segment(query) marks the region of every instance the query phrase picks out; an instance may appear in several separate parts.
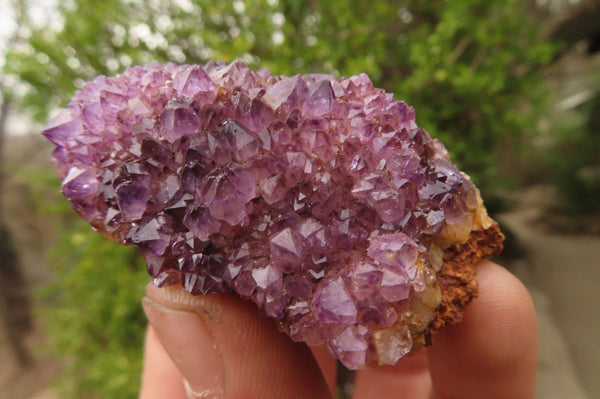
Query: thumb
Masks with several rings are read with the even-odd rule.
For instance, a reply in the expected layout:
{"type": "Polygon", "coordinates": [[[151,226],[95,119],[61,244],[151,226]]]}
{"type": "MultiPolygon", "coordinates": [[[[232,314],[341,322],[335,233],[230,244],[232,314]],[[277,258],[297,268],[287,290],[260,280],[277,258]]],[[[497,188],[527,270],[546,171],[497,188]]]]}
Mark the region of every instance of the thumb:
{"type": "Polygon", "coordinates": [[[317,363],[306,345],[295,343],[277,330],[275,323],[261,315],[253,304],[225,294],[214,294],[194,297],[177,286],[158,288],[149,283],[146,289],[147,295],[142,302],[148,319],[160,342],[184,378],[189,397],[200,398],[230,399],[242,397],[268,399],[274,398],[315,399],[330,397],[329,390],[317,363]]]}

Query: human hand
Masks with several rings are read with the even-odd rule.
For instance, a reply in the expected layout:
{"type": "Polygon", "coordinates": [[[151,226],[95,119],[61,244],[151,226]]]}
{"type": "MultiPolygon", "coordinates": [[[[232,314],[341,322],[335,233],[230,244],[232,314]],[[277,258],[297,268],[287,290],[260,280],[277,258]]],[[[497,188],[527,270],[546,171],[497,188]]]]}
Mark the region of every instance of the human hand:
{"type": "MultiPolygon", "coordinates": [[[[324,347],[309,349],[306,345],[292,342],[287,336],[279,332],[272,321],[261,315],[253,304],[228,295],[191,296],[178,287],[157,288],[149,284],[143,304],[150,323],[146,339],[144,367],[140,399],[173,399],[196,398],[219,399],[319,399],[331,398],[335,389],[336,363],[324,347]]],[[[528,399],[534,397],[538,346],[534,308],[527,290],[514,276],[501,267],[488,261],[482,261],[476,273],[481,293],[468,307],[461,323],[443,329],[434,336],[434,345],[402,359],[394,366],[370,367],[356,373],[353,399],[424,398],[446,399],[497,398],[528,399]]]]}

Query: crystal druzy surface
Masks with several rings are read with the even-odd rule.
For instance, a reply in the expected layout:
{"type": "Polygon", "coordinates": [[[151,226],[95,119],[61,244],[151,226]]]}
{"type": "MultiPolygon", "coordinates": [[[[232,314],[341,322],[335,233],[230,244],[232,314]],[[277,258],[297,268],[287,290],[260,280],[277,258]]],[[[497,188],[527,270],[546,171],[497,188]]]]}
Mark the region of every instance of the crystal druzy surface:
{"type": "Polygon", "coordinates": [[[422,345],[423,335],[436,316],[445,288],[438,277],[448,251],[468,242],[473,231],[484,231],[492,224],[471,181],[452,164],[443,145],[416,125],[414,109],[373,85],[365,74],[338,80],[329,75],[273,76],[265,69],[254,73],[239,61],[229,64],[212,62],[203,67],[153,63],[144,67],[134,67],[113,78],[99,77],[85,84],[69,105],[46,126],[43,134],[56,145],[54,156],[62,183],[62,193],[71,200],[74,209],[100,232],[120,242],[138,246],[156,285],[180,284],[193,295],[232,291],[254,302],[292,338],[313,345],[327,344],[333,355],[353,370],[367,364],[391,364],[422,345]]]}

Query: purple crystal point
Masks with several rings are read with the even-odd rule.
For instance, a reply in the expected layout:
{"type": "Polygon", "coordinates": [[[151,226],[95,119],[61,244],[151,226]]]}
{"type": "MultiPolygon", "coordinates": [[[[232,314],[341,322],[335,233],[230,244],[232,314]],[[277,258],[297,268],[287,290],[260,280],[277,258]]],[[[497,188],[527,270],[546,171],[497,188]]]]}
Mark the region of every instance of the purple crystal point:
{"type": "Polygon", "coordinates": [[[263,96],[263,100],[271,109],[276,110],[283,106],[290,109],[295,106],[299,105],[303,102],[308,91],[308,89],[304,80],[299,74],[293,77],[285,77],[267,89],[265,95],[263,96]]]}
{"type": "Polygon", "coordinates": [[[199,240],[208,241],[211,234],[219,232],[222,224],[219,221],[212,217],[209,211],[206,207],[197,207],[195,208],[190,208],[186,210],[186,214],[182,221],[184,226],[192,232],[199,240]]]}
{"type": "Polygon", "coordinates": [[[97,191],[99,183],[96,175],[92,169],[85,169],[74,166],[69,169],[69,170],[62,182],[62,193],[69,198],[76,200],[95,195],[97,191]]]}
{"type": "Polygon", "coordinates": [[[273,261],[281,266],[282,270],[289,272],[293,271],[302,261],[304,257],[304,250],[302,246],[301,238],[297,232],[291,228],[287,227],[271,237],[269,241],[270,251],[273,261]]]}
{"type": "Polygon", "coordinates": [[[397,233],[379,235],[371,239],[367,252],[370,257],[380,263],[400,272],[408,270],[414,266],[418,255],[418,246],[412,239],[402,232],[397,233]]]}
{"type": "Polygon", "coordinates": [[[254,72],[237,60],[231,64],[211,62],[205,66],[152,63],[131,68],[115,78],[99,77],[83,85],[69,106],[48,123],[43,133],[55,146],[54,156],[62,183],[62,191],[79,214],[101,232],[124,244],[138,245],[156,286],[178,284],[194,295],[229,291],[251,300],[295,340],[325,346],[349,368],[356,369],[372,363],[392,364],[412,350],[423,338],[442,300],[438,276],[446,252],[467,241],[473,230],[482,229],[486,219],[476,188],[450,161],[445,147],[416,125],[414,109],[373,85],[365,73],[339,81],[330,75],[273,76],[266,70],[254,72]]]}
{"type": "Polygon", "coordinates": [[[351,286],[353,296],[358,300],[363,300],[375,296],[378,292],[378,287],[381,281],[383,273],[381,269],[370,263],[364,262],[359,262],[353,269],[351,273],[351,286]]]}
{"type": "Polygon", "coordinates": [[[242,223],[247,216],[246,207],[247,198],[252,195],[242,186],[242,191],[237,190],[242,184],[234,185],[235,182],[241,183],[238,181],[232,181],[231,177],[225,174],[221,174],[208,179],[210,180],[207,184],[208,188],[204,194],[203,202],[208,206],[211,216],[218,220],[224,221],[232,225],[236,225],[242,223]]]}
{"type": "Polygon", "coordinates": [[[150,192],[148,187],[143,186],[131,183],[123,184],[116,188],[117,201],[122,214],[127,221],[135,221],[141,219],[146,210],[150,196],[150,192]]]}
{"type": "Polygon", "coordinates": [[[268,264],[261,268],[256,268],[252,270],[252,276],[256,283],[257,288],[269,292],[276,293],[281,290],[282,280],[282,274],[271,265],[268,264]]]}
{"type": "Polygon", "coordinates": [[[160,132],[162,137],[168,141],[172,142],[184,136],[198,132],[200,125],[200,120],[189,99],[182,98],[170,100],[166,105],[160,116],[160,132]]]}
{"type": "Polygon", "coordinates": [[[215,91],[217,87],[205,71],[199,66],[188,66],[176,73],[173,79],[173,86],[177,93],[181,96],[195,97],[199,95],[202,95],[206,97],[206,103],[212,102],[215,95],[215,91]]]}
{"type": "Polygon", "coordinates": [[[384,269],[380,284],[380,293],[383,298],[390,302],[397,302],[408,298],[410,293],[410,283],[408,280],[407,276],[401,273],[386,269],[384,269]]]}
{"type": "Polygon", "coordinates": [[[350,369],[356,369],[366,363],[368,344],[364,337],[363,337],[352,327],[348,327],[331,341],[329,345],[331,351],[350,369]]]}
{"type": "Polygon", "coordinates": [[[53,143],[58,146],[64,146],[69,139],[75,137],[83,131],[83,127],[80,119],[78,119],[78,115],[72,110],[69,108],[64,109],[49,122],[46,126],[43,134],[53,143]]]}
{"type": "Polygon", "coordinates": [[[356,323],[357,311],[355,303],[346,288],[342,280],[339,277],[337,280],[324,282],[318,287],[312,304],[317,320],[323,323],[344,324],[352,324],[356,323]]]}
{"type": "Polygon", "coordinates": [[[309,96],[303,106],[303,113],[308,116],[317,117],[330,113],[332,111],[335,100],[335,95],[330,81],[325,78],[314,83],[309,96]]]}

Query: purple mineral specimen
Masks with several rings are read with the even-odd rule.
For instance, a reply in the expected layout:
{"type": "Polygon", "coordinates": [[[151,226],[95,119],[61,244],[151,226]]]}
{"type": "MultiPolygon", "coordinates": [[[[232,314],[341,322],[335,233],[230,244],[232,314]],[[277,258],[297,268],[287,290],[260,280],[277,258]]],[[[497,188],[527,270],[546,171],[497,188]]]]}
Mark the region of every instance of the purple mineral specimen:
{"type": "Polygon", "coordinates": [[[119,242],[138,246],[156,285],[180,284],[193,295],[230,291],[254,302],[295,340],[326,346],[351,370],[373,363],[392,364],[413,349],[414,340],[426,330],[442,300],[437,276],[445,249],[465,243],[473,229],[485,227],[485,218],[477,191],[466,175],[456,170],[442,144],[416,125],[414,110],[373,85],[365,74],[338,81],[329,75],[272,76],[267,70],[254,72],[238,61],[229,64],[212,62],[204,66],[153,63],[128,69],[114,78],[100,77],[85,84],[68,106],[45,127],[44,135],[57,146],[54,153],[64,193],[78,213],[98,230],[119,242]],[[416,318],[414,309],[429,309],[416,318]]]}

